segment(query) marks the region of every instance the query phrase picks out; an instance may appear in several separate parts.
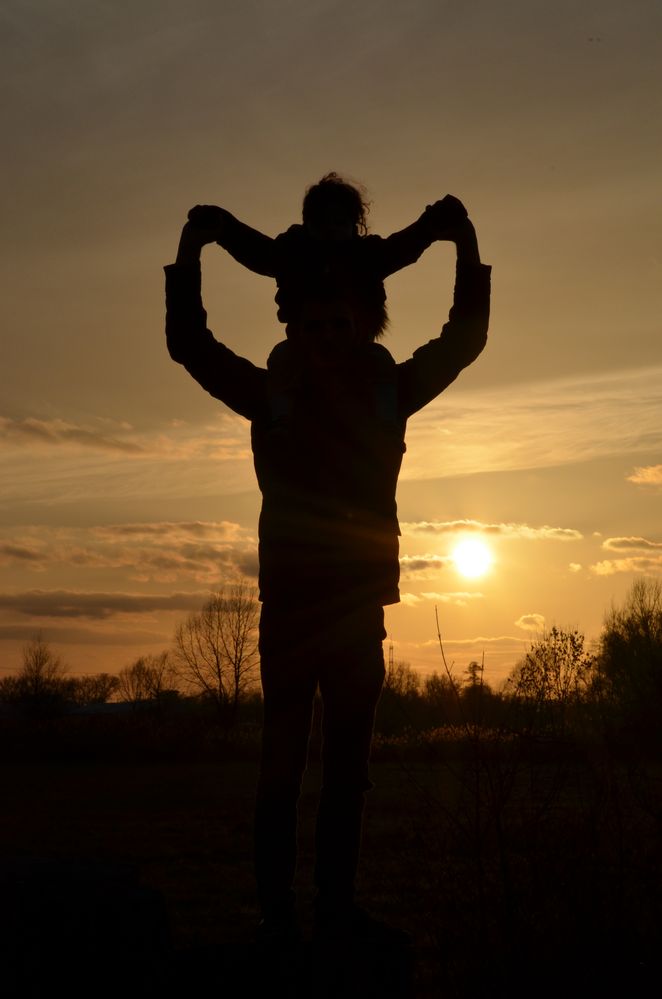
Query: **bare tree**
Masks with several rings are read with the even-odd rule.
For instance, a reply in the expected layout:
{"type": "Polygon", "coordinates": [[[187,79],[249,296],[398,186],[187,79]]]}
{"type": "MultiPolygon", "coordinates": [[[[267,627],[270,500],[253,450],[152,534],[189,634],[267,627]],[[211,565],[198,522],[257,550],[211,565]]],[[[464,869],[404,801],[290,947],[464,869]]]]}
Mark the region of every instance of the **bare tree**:
{"type": "Polygon", "coordinates": [[[15,675],[4,678],[0,692],[0,698],[5,702],[20,705],[30,710],[43,711],[62,706],[68,697],[69,683],[66,677],[67,668],[38,632],[34,638],[23,647],[21,667],[15,675]]]}
{"type": "Polygon", "coordinates": [[[416,697],[420,690],[421,682],[419,674],[405,661],[399,660],[389,664],[384,681],[384,689],[400,697],[406,698],[416,697]]]}
{"type": "Polygon", "coordinates": [[[84,675],[71,678],[68,682],[68,694],[75,704],[83,706],[106,703],[119,690],[120,681],[117,675],[106,673],[84,675]]]}
{"type": "Polygon", "coordinates": [[[132,664],[120,671],[117,678],[118,682],[117,689],[120,700],[133,703],[144,701],[153,701],[162,699],[166,691],[171,691],[175,684],[175,671],[167,650],[159,654],[140,657],[132,664]]]}
{"type": "Polygon", "coordinates": [[[33,639],[23,647],[22,666],[18,675],[22,686],[27,696],[37,699],[60,692],[67,670],[59,657],[55,655],[48,643],[44,641],[39,632],[33,639]]]}
{"type": "Polygon", "coordinates": [[[250,684],[255,674],[258,658],[257,630],[258,608],[255,590],[243,582],[213,593],[200,612],[191,614],[176,630],[174,642],[178,675],[187,685],[212,699],[220,710],[228,710],[231,718],[235,717],[241,694],[250,684]]]}

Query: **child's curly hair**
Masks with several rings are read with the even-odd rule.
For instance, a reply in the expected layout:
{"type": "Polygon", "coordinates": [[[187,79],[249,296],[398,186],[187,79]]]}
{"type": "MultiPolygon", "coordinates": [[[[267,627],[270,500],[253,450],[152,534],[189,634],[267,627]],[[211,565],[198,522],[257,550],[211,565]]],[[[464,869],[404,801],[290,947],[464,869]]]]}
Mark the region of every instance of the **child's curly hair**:
{"type": "Polygon", "coordinates": [[[304,223],[315,219],[319,212],[330,208],[337,209],[348,216],[356,227],[357,234],[366,235],[368,231],[367,218],[370,203],[367,199],[367,191],[361,186],[356,186],[348,182],[335,172],[330,172],[324,176],[315,184],[310,186],[306,191],[303,202],[303,219],[304,223]]]}

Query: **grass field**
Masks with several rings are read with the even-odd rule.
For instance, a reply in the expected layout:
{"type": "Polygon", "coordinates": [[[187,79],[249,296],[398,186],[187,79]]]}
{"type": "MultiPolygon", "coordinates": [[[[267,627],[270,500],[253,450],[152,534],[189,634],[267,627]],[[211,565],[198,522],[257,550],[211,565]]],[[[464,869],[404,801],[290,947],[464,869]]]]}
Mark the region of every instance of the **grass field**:
{"type": "MultiPolygon", "coordinates": [[[[358,896],[376,915],[409,931],[414,939],[414,991],[415,996],[472,996],[592,995],[602,986],[620,984],[632,996],[647,994],[649,977],[656,968],[662,934],[661,790],[659,767],[616,763],[594,747],[581,752],[553,747],[526,756],[511,743],[486,749],[479,741],[471,745],[438,747],[434,754],[381,748],[371,770],[376,787],[369,795],[358,896]]],[[[252,812],[258,762],[252,749],[188,754],[133,753],[125,744],[116,754],[77,752],[73,736],[64,748],[22,754],[15,742],[10,759],[6,745],[2,779],[3,818],[0,831],[2,857],[131,865],[139,870],[141,882],[162,895],[176,953],[200,974],[221,955],[248,959],[257,916],[252,875],[252,812]]],[[[298,878],[302,923],[308,929],[312,870],[312,835],[320,767],[312,760],[300,805],[300,860],[298,878]]]]}

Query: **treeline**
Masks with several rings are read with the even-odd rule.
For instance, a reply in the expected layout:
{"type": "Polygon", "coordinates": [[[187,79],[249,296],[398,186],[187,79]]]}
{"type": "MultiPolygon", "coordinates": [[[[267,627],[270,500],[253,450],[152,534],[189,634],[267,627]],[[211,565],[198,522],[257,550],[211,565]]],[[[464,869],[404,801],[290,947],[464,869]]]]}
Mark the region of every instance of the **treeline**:
{"type": "Polygon", "coordinates": [[[110,702],[123,702],[135,707],[163,709],[177,701],[187,701],[191,707],[200,702],[213,708],[224,724],[231,726],[237,721],[242,700],[254,694],[258,686],[257,628],[259,608],[254,588],[241,583],[213,594],[199,612],[193,613],[176,629],[171,648],[155,655],[142,656],[116,674],[71,675],[62,660],[39,634],[23,648],[22,662],[17,672],[0,680],[0,705],[24,714],[43,717],[78,709],[91,709],[110,702]]]}
{"type": "MultiPolygon", "coordinates": [[[[484,679],[483,663],[472,662],[460,673],[446,663],[440,648],[440,671],[423,678],[404,661],[390,664],[376,718],[376,731],[383,741],[414,740],[424,732],[428,742],[484,733],[587,737],[595,727],[653,742],[659,739],[662,704],[662,587],[656,579],[635,580],[622,606],[610,608],[598,641],[589,648],[581,631],[555,627],[536,638],[498,691],[484,679]]],[[[259,723],[260,705],[257,640],[258,605],[253,591],[241,585],[213,595],[199,613],[191,614],[176,631],[172,648],[158,655],[142,656],[116,674],[72,676],[47,642],[38,636],[24,647],[21,669],[0,681],[0,704],[18,714],[45,717],[120,701],[144,712],[204,712],[224,729],[259,723]]]]}
{"type": "Polygon", "coordinates": [[[634,582],[621,607],[613,606],[606,615],[601,635],[591,648],[579,630],[553,627],[535,639],[499,690],[494,690],[484,679],[483,663],[471,662],[460,676],[444,663],[443,671],[423,679],[405,663],[397,663],[390,669],[380,707],[378,731],[395,736],[408,732],[425,732],[443,726],[438,735],[472,735],[477,730],[552,738],[570,736],[585,738],[598,730],[602,734],[635,739],[638,744],[662,744],[662,586],[657,580],[642,578],[634,582]]]}

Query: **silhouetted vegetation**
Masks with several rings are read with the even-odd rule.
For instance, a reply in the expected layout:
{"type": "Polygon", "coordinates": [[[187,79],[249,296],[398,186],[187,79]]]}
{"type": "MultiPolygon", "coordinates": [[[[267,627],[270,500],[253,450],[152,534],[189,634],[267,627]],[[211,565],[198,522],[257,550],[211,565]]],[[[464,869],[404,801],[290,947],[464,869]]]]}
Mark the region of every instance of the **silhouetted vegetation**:
{"type": "MultiPolygon", "coordinates": [[[[639,995],[660,947],[662,865],[659,857],[662,811],[659,710],[662,706],[662,596],[657,582],[637,581],[621,606],[609,609],[599,643],[590,649],[580,631],[556,627],[534,639],[501,691],[486,684],[482,664],[474,661],[458,672],[452,667],[423,678],[404,661],[391,664],[377,716],[373,769],[381,809],[369,812],[362,889],[381,906],[384,917],[409,929],[416,937],[421,996],[551,995],[572,980],[574,990],[590,992],[613,984],[639,995]]],[[[103,807],[118,810],[113,822],[122,830],[124,781],[145,771],[140,807],[150,809],[150,785],[156,780],[179,789],[158,800],[159,821],[147,823],[161,851],[190,850],[190,827],[201,819],[182,813],[182,802],[203,773],[217,774],[209,785],[228,814],[210,838],[206,824],[198,839],[212,853],[199,864],[238,861],[234,900],[253,898],[249,828],[259,749],[261,698],[254,688],[238,692],[235,715],[219,713],[215,698],[180,689],[168,654],[137,659],[117,677],[75,678],[75,689],[58,655],[39,637],[25,647],[20,670],[0,683],[3,706],[27,708],[3,719],[0,752],[18,768],[14,796],[43,770],[65,784],[93,766],[107,783],[103,807]],[[243,835],[232,835],[240,787],[243,835]]],[[[229,920],[206,924],[208,904],[176,883],[187,871],[148,865],[169,906],[176,940],[239,932],[229,920]]],[[[9,803],[11,818],[2,840],[12,849],[31,840],[9,803]]],[[[313,798],[303,795],[302,804],[303,841],[312,836],[313,798]]],[[[67,801],[82,829],[90,820],[73,793],[67,801]]],[[[319,757],[319,711],[310,753],[313,772],[319,757]]],[[[255,917],[249,906],[244,930],[249,938],[255,917]]],[[[109,830],[103,856],[114,857],[109,830]]],[[[117,859],[132,854],[126,842],[117,859]]]]}
{"type": "Polygon", "coordinates": [[[662,586],[658,580],[642,578],[634,582],[622,606],[612,606],[606,617],[599,645],[599,676],[596,692],[601,696],[615,735],[637,747],[660,748],[662,700],[662,586]]]}
{"type": "Polygon", "coordinates": [[[139,657],[134,663],[120,671],[116,691],[118,700],[135,705],[144,705],[151,702],[159,703],[178,695],[177,684],[177,675],[167,650],[158,655],[139,657]]]}
{"type": "Polygon", "coordinates": [[[258,656],[257,641],[257,629],[259,607],[254,589],[240,583],[210,596],[200,612],[192,614],[177,629],[174,642],[175,672],[181,683],[214,702],[220,714],[231,723],[236,719],[241,695],[254,683],[258,656]]]}

